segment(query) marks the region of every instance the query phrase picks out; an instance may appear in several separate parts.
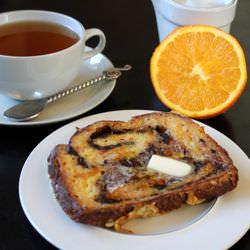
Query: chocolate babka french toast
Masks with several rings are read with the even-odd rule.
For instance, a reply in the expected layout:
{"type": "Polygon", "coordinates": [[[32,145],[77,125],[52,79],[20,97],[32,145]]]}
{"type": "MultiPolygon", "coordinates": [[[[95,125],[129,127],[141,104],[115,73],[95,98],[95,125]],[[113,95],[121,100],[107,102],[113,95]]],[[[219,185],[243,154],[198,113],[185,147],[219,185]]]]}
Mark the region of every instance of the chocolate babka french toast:
{"type": "Polygon", "coordinates": [[[134,117],[127,122],[117,121],[100,121],[81,129],[77,129],[67,145],[61,144],[56,146],[51,152],[48,162],[50,179],[57,199],[63,209],[73,220],[102,227],[113,228],[117,231],[124,231],[122,225],[132,219],[159,215],[180,207],[184,204],[195,205],[222,195],[236,187],[238,179],[237,170],[226,151],[204,132],[203,128],[188,118],[175,113],[161,113],[156,112],[134,117]],[[152,154],[171,158],[188,164],[192,167],[190,173],[184,176],[176,176],[156,171],[147,167],[152,154]]]}

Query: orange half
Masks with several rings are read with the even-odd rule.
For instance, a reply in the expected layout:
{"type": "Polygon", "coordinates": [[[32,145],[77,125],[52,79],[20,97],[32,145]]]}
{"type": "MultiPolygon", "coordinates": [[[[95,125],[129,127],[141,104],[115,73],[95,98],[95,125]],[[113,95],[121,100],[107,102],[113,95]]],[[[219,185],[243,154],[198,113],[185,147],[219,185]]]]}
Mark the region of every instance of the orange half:
{"type": "Polygon", "coordinates": [[[193,118],[209,118],[221,114],[230,108],[238,99],[242,93],[245,87],[247,79],[247,71],[244,53],[239,43],[234,37],[227,33],[214,27],[201,25],[187,26],[177,29],[160,43],[160,44],[155,50],[151,58],[150,67],[151,80],[157,95],[163,103],[171,109],[193,118]]]}

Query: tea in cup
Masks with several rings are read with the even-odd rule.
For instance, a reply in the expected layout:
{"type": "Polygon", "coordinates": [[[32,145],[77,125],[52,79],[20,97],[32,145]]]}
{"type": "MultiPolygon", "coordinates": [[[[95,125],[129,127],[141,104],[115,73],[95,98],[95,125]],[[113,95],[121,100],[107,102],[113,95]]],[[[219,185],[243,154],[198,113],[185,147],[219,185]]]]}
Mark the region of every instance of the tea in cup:
{"type": "Polygon", "coordinates": [[[45,98],[52,95],[66,88],[78,74],[81,62],[86,59],[94,56],[99,53],[104,49],[106,41],[104,33],[98,29],[84,29],[83,25],[75,19],[66,15],[48,11],[29,10],[19,11],[8,12],[0,14],[0,93],[19,100],[28,100],[45,98]],[[92,51],[85,51],[85,44],[87,40],[94,36],[99,36],[99,43],[92,51]]]}

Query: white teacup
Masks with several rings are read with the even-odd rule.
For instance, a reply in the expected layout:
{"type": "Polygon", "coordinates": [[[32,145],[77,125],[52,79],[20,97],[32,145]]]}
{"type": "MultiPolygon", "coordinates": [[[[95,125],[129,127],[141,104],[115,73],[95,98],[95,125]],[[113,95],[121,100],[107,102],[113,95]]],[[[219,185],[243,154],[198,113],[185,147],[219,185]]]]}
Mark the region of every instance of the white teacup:
{"type": "Polygon", "coordinates": [[[104,49],[106,42],[104,33],[98,29],[85,29],[81,23],[73,18],[62,14],[48,11],[32,10],[24,10],[22,11],[18,11],[8,12],[0,14],[0,25],[8,24],[12,22],[35,21],[43,21],[50,22],[65,26],[73,31],[79,36],[79,40],[71,46],[57,52],[42,55],[32,56],[12,56],[0,55],[0,92],[15,99],[22,100],[38,99],[47,97],[56,93],[66,88],[77,75],[79,70],[81,61],[84,59],[90,58],[99,53],[104,49]],[[99,43],[92,51],[85,51],[85,43],[89,38],[95,36],[99,36],[99,43]]]}

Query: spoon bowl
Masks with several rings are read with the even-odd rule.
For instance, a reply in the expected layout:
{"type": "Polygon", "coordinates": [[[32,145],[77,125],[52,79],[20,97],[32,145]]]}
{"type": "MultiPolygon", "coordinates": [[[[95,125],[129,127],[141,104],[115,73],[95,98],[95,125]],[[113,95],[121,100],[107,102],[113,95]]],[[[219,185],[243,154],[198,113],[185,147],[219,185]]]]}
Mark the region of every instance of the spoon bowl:
{"type": "Polygon", "coordinates": [[[39,116],[48,103],[48,99],[41,99],[39,100],[25,101],[10,108],[4,112],[4,115],[5,117],[15,121],[25,121],[33,119],[38,116],[39,116]]]}

